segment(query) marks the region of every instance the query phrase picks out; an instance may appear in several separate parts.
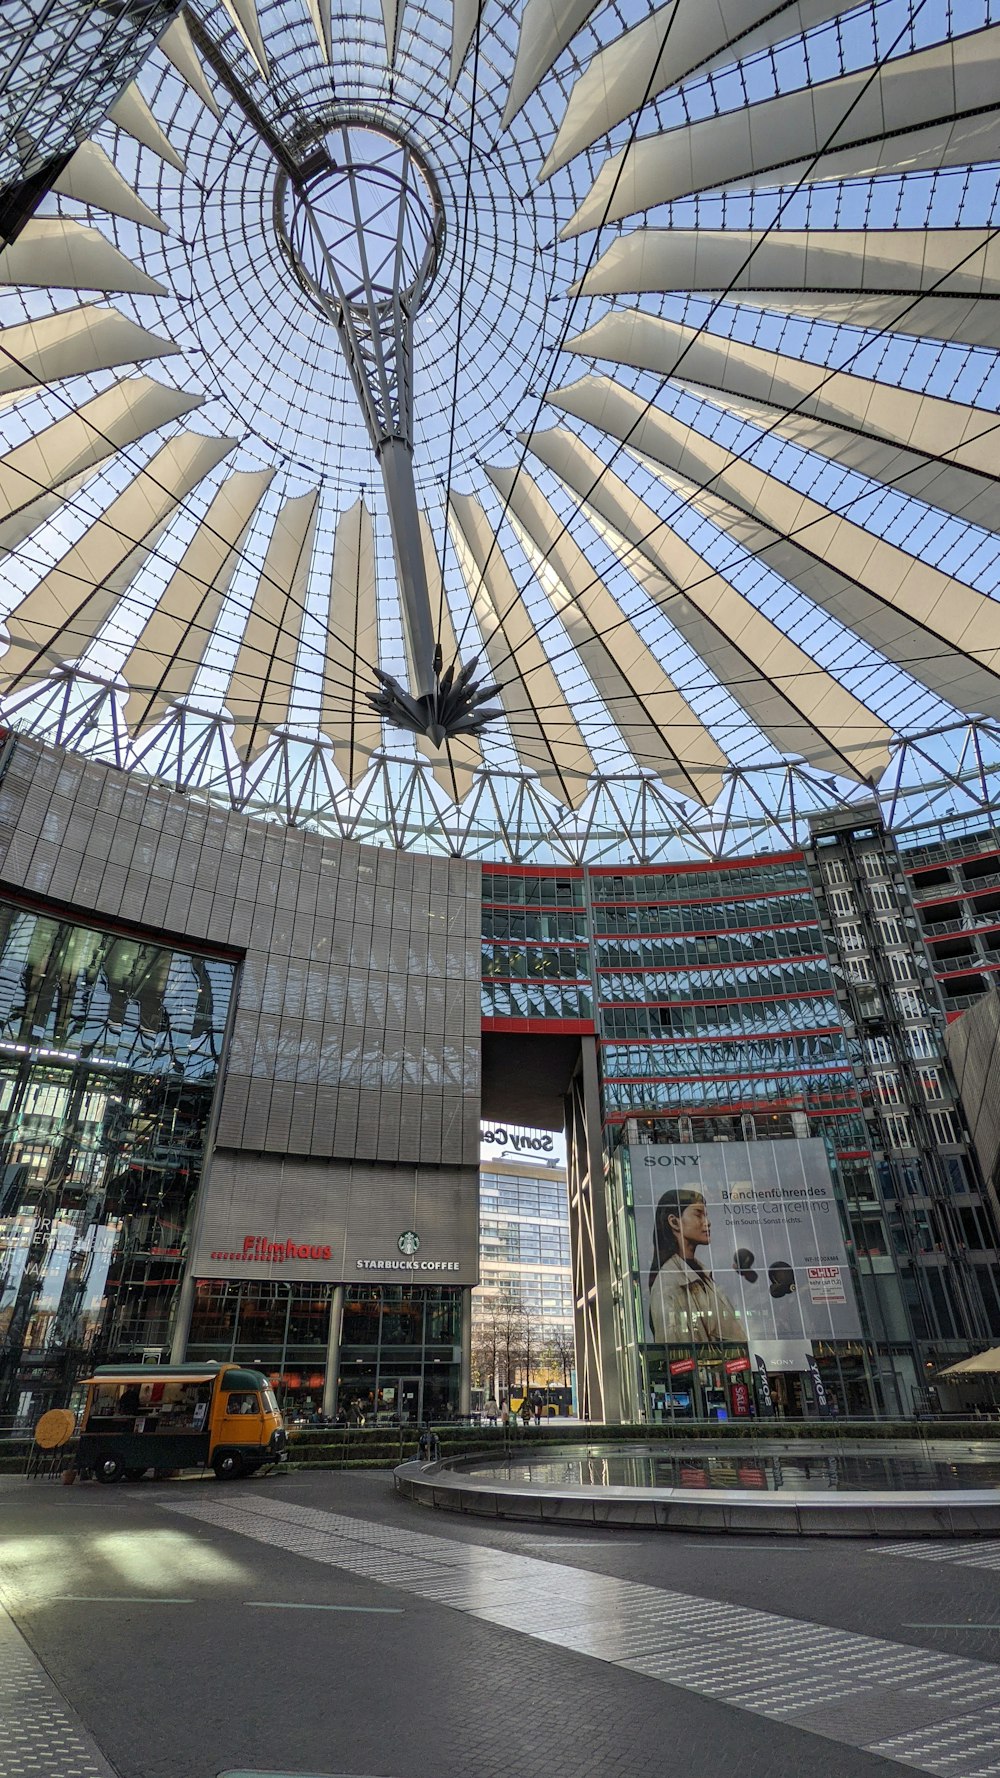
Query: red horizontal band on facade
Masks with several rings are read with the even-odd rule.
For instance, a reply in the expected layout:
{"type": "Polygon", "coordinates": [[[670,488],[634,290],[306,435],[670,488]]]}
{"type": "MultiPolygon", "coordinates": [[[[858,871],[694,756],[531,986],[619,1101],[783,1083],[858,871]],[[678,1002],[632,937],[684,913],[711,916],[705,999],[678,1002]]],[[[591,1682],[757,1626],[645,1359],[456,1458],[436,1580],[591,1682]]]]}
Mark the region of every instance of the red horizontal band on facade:
{"type": "Polygon", "coordinates": [[[676,999],[655,1001],[599,1001],[602,1010],[650,1010],[680,1008],[737,1005],[768,1004],[785,1004],[811,998],[832,998],[835,992],[831,983],[830,989],[803,989],[797,992],[773,995],[757,994],[732,997],[717,997],[693,1000],[676,999]]]}
{"type": "Polygon", "coordinates": [[[690,875],[703,871],[708,874],[738,869],[767,868],[775,864],[804,862],[804,853],[798,849],[781,853],[773,853],[734,860],[710,860],[679,863],[675,866],[642,864],[623,866],[591,866],[589,873],[592,880],[602,877],[671,876],[690,875]]]}
{"type": "Polygon", "coordinates": [[[483,946],[505,946],[514,947],[530,945],[552,949],[561,948],[571,948],[588,949],[590,942],[587,938],[558,938],[526,935],[522,937],[492,937],[484,934],[481,941],[483,946]]]}
{"type": "Polygon", "coordinates": [[[606,932],[595,933],[593,943],[600,943],[657,941],[676,939],[702,939],[711,940],[735,935],[788,930],[799,930],[818,927],[817,917],[798,921],[782,921],[750,926],[736,926],[705,930],[693,930],[653,932],[648,931],[606,932]]]}
{"type": "Polygon", "coordinates": [[[749,1070],[738,1073],[702,1073],[686,1075],[675,1075],[666,1073],[642,1076],[624,1076],[608,1072],[604,1074],[605,1083],[622,1086],[662,1084],[672,1086],[712,1082],[774,1080],[811,1080],[831,1076],[855,1080],[849,1064],[829,1064],[807,1072],[790,1068],[774,1071],[761,1071],[749,1070]]]}
{"type": "MultiPolygon", "coordinates": [[[[977,862],[984,858],[997,858],[1000,863],[1000,852],[995,848],[983,850],[977,850],[967,854],[950,855],[937,861],[908,865],[903,858],[903,870],[911,878],[920,872],[957,867],[970,862],[977,862]]],[[[920,886],[914,885],[919,890],[920,886]]]]}
{"type": "MultiPolygon", "coordinates": [[[[754,1043],[764,1041],[780,1041],[787,1036],[808,1037],[842,1034],[843,1027],[838,1024],[813,1027],[798,1028],[793,1032],[760,1033],[741,1030],[732,1032],[695,1034],[691,1036],[670,1036],[662,1039],[663,1046],[671,1048],[683,1045],[754,1043]]],[[[599,1039],[602,1045],[610,1045],[648,1048],[650,1044],[662,1041],[657,1039],[616,1038],[603,1036],[599,1039]]]]}
{"type": "MultiPolygon", "coordinates": [[[[987,962],[982,962],[975,959],[965,962],[963,967],[952,970],[934,970],[935,979],[939,981],[951,981],[965,977],[972,977],[994,972],[1000,968],[1000,964],[987,962]]],[[[946,961],[957,961],[950,959],[946,961]]]]}
{"type": "MultiPolygon", "coordinates": [[[[960,932],[932,932],[928,929],[919,934],[925,944],[946,944],[953,939],[988,939],[990,932],[1000,932],[1000,919],[988,919],[988,921],[977,921],[974,926],[963,926],[960,932]]],[[[947,957],[940,957],[941,964],[947,964],[951,959],[947,957]]]]}
{"type": "Polygon", "coordinates": [[[561,879],[571,881],[583,881],[584,873],[581,867],[550,866],[525,864],[507,865],[497,862],[484,862],[482,864],[483,878],[498,876],[516,879],[561,879]]]}
{"type": "MultiPolygon", "coordinates": [[[[919,886],[915,887],[915,902],[918,912],[941,905],[972,900],[978,895],[1000,893],[997,883],[984,884],[978,889],[970,885],[952,886],[947,892],[942,885],[940,894],[924,896],[920,891],[919,886]]],[[[1000,860],[998,860],[998,874],[1000,874],[1000,860]]]]}
{"type": "MultiPolygon", "coordinates": [[[[787,1111],[797,1111],[815,1119],[856,1118],[859,1114],[854,1108],[805,1106],[800,1102],[769,1102],[763,1105],[753,1102],[728,1106],[713,1106],[702,1108],[636,1107],[621,1111],[609,1112],[604,1119],[604,1125],[619,1125],[633,1121],[650,1122],[674,1120],[680,1116],[688,1116],[695,1123],[748,1112],[762,1121],[769,1117],[775,1118],[787,1111]]],[[[871,1151],[845,1151],[834,1149],[839,1158],[871,1159],[871,1151]]]]}
{"type": "Polygon", "coordinates": [[[644,968],[626,965],[596,964],[597,974],[633,975],[642,976],[659,970],[686,971],[700,971],[729,970],[754,967],[759,964],[762,968],[787,964],[826,962],[826,955],[822,951],[814,954],[797,955],[790,957],[747,958],[729,962],[721,960],[691,963],[673,962],[648,965],[644,968]]]}
{"type": "Polygon", "coordinates": [[[519,986],[547,984],[554,988],[565,988],[590,992],[591,986],[589,977],[564,978],[539,975],[522,976],[481,976],[482,987],[499,986],[519,986]]]}
{"type": "Polygon", "coordinates": [[[563,1019],[556,1017],[523,1017],[494,1015],[482,1017],[481,1031],[509,1032],[544,1035],[557,1031],[570,1035],[596,1035],[593,1019],[563,1019]]]}

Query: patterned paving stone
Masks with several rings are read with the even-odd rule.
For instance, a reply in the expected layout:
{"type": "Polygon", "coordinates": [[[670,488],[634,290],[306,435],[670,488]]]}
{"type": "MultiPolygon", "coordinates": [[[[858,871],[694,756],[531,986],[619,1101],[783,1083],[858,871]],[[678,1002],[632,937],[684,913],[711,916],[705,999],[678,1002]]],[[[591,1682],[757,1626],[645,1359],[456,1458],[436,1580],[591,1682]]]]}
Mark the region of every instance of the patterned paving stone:
{"type": "Polygon", "coordinates": [[[112,1769],[85,1728],[59,1694],[36,1657],[5,1611],[0,1607],[0,1773],[5,1778],[114,1778],[112,1769]]]}
{"type": "Polygon", "coordinates": [[[608,1575],[428,1533],[409,1531],[246,1491],[219,1499],[160,1496],[165,1509],[404,1591],[542,1642],[613,1665],[755,1715],[766,1717],[920,1771],[955,1778],[1000,1778],[1000,1705],[995,1705],[999,1672],[988,1664],[608,1575]]]}

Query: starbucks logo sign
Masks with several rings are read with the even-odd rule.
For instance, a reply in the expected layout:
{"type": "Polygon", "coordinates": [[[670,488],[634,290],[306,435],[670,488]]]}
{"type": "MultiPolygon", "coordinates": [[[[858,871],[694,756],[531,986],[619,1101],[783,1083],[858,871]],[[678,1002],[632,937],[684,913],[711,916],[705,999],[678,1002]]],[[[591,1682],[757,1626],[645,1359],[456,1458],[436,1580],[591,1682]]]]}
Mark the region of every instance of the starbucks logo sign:
{"type": "Polygon", "coordinates": [[[411,1229],[400,1234],[397,1241],[397,1247],[402,1254],[408,1257],[414,1256],[419,1251],[420,1243],[418,1235],[411,1229]]]}

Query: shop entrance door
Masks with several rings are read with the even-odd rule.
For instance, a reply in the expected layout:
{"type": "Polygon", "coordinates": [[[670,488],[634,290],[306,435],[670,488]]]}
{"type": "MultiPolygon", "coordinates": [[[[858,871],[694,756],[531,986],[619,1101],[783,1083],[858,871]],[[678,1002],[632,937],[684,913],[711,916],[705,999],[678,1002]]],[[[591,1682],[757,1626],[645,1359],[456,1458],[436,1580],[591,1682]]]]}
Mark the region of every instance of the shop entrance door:
{"type": "Polygon", "coordinates": [[[418,1424],[422,1417],[422,1378],[415,1378],[400,1378],[398,1386],[399,1419],[401,1424],[418,1424]]]}

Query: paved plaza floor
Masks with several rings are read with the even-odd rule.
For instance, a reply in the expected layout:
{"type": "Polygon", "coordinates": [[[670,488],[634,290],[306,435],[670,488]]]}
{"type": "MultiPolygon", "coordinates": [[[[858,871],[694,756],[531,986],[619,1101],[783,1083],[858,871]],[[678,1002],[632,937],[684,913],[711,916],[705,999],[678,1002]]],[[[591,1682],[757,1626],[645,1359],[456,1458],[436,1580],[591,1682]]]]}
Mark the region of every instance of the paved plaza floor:
{"type": "Polygon", "coordinates": [[[4,1480],[0,1492],[0,1778],[213,1778],[223,1773],[376,1778],[559,1778],[572,1774],[676,1774],[689,1778],[777,1778],[815,1772],[834,1778],[873,1778],[909,1770],[957,1778],[996,1778],[1000,1771],[1000,1539],[892,1543],[557,1530],[486,1523],[433,1514],[394,1495],[389,1475],[320,1472],[227,1485],[196,1480],[109,1488],[4,1480]]]}

